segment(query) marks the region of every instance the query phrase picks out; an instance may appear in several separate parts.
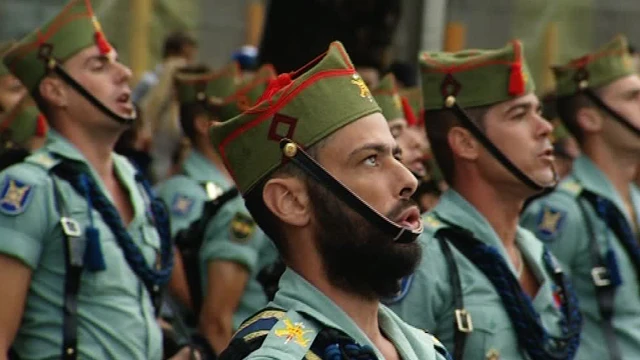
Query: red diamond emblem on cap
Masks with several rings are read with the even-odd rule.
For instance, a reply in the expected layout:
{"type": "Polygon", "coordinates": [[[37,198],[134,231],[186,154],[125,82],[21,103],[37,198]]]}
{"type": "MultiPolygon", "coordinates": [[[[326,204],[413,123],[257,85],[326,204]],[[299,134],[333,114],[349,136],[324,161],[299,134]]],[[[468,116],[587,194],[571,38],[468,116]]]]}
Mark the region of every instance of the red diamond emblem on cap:
{"type": "Polygon", "coordinates": [[[268,139],[278,142],[284,138],[292,139],[295,129],[298,120],[292,117],[276,113],[272,120],[268,135],[268,139]]]}

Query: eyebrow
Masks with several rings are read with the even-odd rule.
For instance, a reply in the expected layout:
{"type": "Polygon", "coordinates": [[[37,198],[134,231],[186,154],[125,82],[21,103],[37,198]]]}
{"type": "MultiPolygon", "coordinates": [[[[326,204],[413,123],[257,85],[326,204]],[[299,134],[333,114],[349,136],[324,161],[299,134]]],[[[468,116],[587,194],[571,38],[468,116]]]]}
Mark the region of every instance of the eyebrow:
{"type": "Polygon", "coordinates": [[[522,104],[517,104],[511,107],[505,112],[507,115],[513,112],[518,110],[522,110],[526,112],[533,108],[537,111],[542,110],[542,104],[540,103],[520,103],[522,104]]]}
{"type": "Polygon", "coordinates": [[[390,151],[393,155],[397,155],[401,153],[400,147],[396,143],[393,147],[388,144],[378,143],[369,143],[371,144],[366,144],[353,150],[349,155],[348,158],[351,159],[359,153],[366,151],[374,151],[379,154],[390,153],[390,151]]]}
{"type": "Polygon", "coordinates": [[[102,54],[97,54],[99,55],[94,55],[85,60],[84,65],[86,66],[92,61],[96,60],[100,61],[104,61],[109,62],[110,60],[106,55],[102,54]]]}
{"type": "Polygon", "coordinates": [[[627,98],[628,97],[637,97],[640,93],[640,88],[634,88],[623,92],[623,97],[627,98]]]}

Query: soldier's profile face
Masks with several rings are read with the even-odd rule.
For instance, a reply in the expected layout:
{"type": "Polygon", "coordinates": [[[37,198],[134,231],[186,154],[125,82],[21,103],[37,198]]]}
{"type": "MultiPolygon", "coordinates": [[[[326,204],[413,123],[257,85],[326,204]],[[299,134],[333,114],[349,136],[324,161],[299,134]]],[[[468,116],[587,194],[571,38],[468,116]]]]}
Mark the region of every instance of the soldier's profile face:
{"type": "MultiPolygon", "coordinates": [[[[412,195],[417,187],[417,180],[402,163],[402,151],[393,137],[385,118],[379,113],[374,113],[347,125],[333,134],[318,152],[318,161],[335,177],[359,196],[372,207],[382,214],[387,214],[412,195]]],[[[419,228],[419,219],[398,219],[389,219],[411,228],[419,228]]]]}
{"type": "Polygon", "coordinates": [[[426,170],[422,160],[424,156],[423,147],[422,143],[419,141],[418,136],[415,131],[411,131],[407,125],[407,121],[401,117],[397,119],[391,120],[388,123],[390,130],[398,145],[402,151],[402,163],[413,173],[420,176],[424,176],[426,174],[426,170]]]}
{"type": "MultiPolygon", "coordinates": [[[[632,124],[635,128],[640,129],[640,77],[634,74],[623,77],[598,90],[603,101],[632,124]]],[[[629,148],[635,150],[640,150],[640,143],[635,135],[613,119],[609,119],[603,122],[603,135],[613,146],[629,148]]]]}
{"type": "Polygon", "coordinates": [[[22,98],[26,93],[26,89],[18,79],[14,76],[10,74],[0,76],[0,115],[6,113],[12,109],[22,98]]]}
{"type": "MultiPolygon", "coordinates": [[[[553,128],[551,124],[541,116],[541,105],[537,97],[533,94],[528,94],[490,107],[485,116],[484,123],[486,134],[493,143],[524,173],[537,183],[545,185],[552,185],[554,181],[553,161],[554,163],[553,149],[550,139],[550,135],[553,128]]],[[[514,184],[521,185],[521,183],[488,152],[483,148],[480,158],[480,168],[491,181],[498,184],[514,184]]]]}
{"type": "MultiPolygon", "coordinates": [[[[335,286],[367,298],[379,298],[390,296],[399,291],[399,280],[414,271],[421,257],[421,247],[417,241],[400,245],[352,209],[322,185],[310,180],[306,185],[313,214],[316,247],[322,259],[328,279],[335,286]]],[[[410,198],[416,187],[416,179],[396,157],[398,148],[390,132],[387,122],[381,114],[374,114],[357,121],[334,133],[318,151],[317,160],[335,177],[381,214],[403,226],[414,229],[421,226],[418,207],[410,198]]]]}
{"type": "MultiPolygon", "coordinates": [[[[91,46],[81,51],[70,58],[64,63],[65,70],[90,93],[116,114],[126,118],[131,117],[136,113],[130,96],[131,92],[129,85],[129,81],[131,77],[131,70],[117,60],[117,51],[113,50],[108,54],[102,54],[96,46],[91,46]]],[[[69,101],[67,105],[74,107],[73,112],[84,118],[106,117],[102,113],[74,90],[68,92],[69,101]]]]}

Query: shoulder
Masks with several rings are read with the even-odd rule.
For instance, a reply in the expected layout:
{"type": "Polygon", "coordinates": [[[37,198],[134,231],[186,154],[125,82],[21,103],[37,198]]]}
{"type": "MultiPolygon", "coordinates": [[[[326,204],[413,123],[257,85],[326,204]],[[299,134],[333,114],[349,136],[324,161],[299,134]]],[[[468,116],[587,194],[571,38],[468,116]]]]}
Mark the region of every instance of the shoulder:
{"type": "Polygon", "coordinates": [[[242,359],[272,359],[303,360],[311,350],[312,345],[321,330],[314,321],[309,319],[294,311],[286,311],[276,308],[266,308],[251,317],[242,324],[234,335],[229,346],[220,356],[219,360],[242,359]]]}
{"type": "Polygon", "coordinates": [[[521,216],[521,225],[532,232],[538,239],[544,242],[552,242],[559,238],[571,235],[573,230],[582,227],[582,210],[579,201],[579,193],[567,190],[567,185],[572,189],[577,189],[577,183],[570,182],[561,184],[558,189],[545,196],[535,200],[524,210],[521,216]]]}
{"type": "Polygon", "coordinates": [[[159,197],[166,203],[172,215],[177,216],[188,216],[200,204],[206,200],[206,195],[201,187],[195,180],[183,175],[177,175],[160,184],[156,189],[159,197]]]}
{"type": "Polygon", "coordinates": [[[0,212],[6,215],[18,215],[24,212],[31,204],[34,198],[45,198],[50,191],[51,178],[47,170],[32,163],[23,162],[14,165],[0,172],[0,212]]]}

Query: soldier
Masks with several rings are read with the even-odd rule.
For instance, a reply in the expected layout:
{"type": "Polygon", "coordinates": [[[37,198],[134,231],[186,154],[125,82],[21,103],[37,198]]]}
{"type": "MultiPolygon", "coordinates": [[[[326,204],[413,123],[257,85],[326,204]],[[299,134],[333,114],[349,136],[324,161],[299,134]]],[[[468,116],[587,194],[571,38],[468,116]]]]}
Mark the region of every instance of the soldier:
{"type": "Polygon", "coordinates": [[[117,55],[102,32],[88,0],[73,0],[53,19],[24,38],[4,58],[4,63],[29,91],[51,126],[46,145],[24,161],[0,173],[0,278],[4,290],[0,306],[0,355],[12,349],[11,358],[32,359],[162,359],[162,341],[154,304],[172,269],[172,249],[166,214],[144,181],[138,177],[132,165],[111,151],[118,138],[135,117],[128,84],[131,74],[129,69],[117,61],[117,55]]]}
{"type": "Polygon", "coordinates": [[[416,177],[421,178],[427,175],[426,169],[423,160],[423,148],[418,137],[408,130],[409,125],[415,125],[416,120],[412,110],[406,98],[401,97],[398,91],[394,75],[390,73],[381,79],[379,85],[371,91],[374,98],[380,107],[383,115],[387,120],[392,134],[396,140],[402,151],[402,162],[416,177]]]}
{"type": "Polygon", "coordinates": [[[426,52],[420,56],[427,134],[435,157],[450,188],[442,196],[435,208],[423,217],[426,230],[422,240],[424,258],[414,276],[404,278],[402,291],[388,301],[397,313],[410,324],[433,331],[454,354],[454,359],[572,359],[579,343],[580,317],[570,285],[554,259],[530,232],[518,226],[519,212],[526,198],[555,183],[552,148],[548,137],[553,127],[540,115],[540,104],[534,93],[534,85],[526,64],[521,43],[517,40],[500,49],[465,51],[456,53],[426,52]]]}
{"type": "Polygon", "coordinates": [[[398,159],[400,151],[380,110],[363,80],[356,72],[342,44],[333,42],[327,53],[296,72],[282,74],[269,85],[259,103],[247,112],[212,129],[211,134],[215,146],[236,182],[254,219],[274,242],[288,267],[282,276],[274,301],[265,309],[243,323],[231,344],[219,359],[394,359],[417,360],[446,359],[447,353],[431,335],[407,325],[379,302],[380,298],[397,291],[400,279],[413,271],[420,257],[420,246],[415,242],[422,229],[418,209],[410,199],[417,181],[398,159]]]}
{"type": "Polygon", "coordinates": [[[20,162],[33,151],[40,148],[44,143],[48,127],[46,120],[30,97],[27,94],[10,112],[0,119],[0,170],[4,169],[13,164],[20,162]]]}
{"type": "MultiPolygon", "coordinates": [[[[244,320],[267,304],[268,299],[258,279],[261,270],[277,260],[277,253],[272,244],[255,224],[245,207],[224,164],[209,140],[208,130],[212,124],[221,122],[222,98],[235,91],[235,77],[224,71],[193,74],[179,72],[175,79],[180,109],[180,119],[183,131],[192,144],[192,150],[185,161],[180,175],[174,176],[159,187],[159,194],[170,208],[172,228],[178,247],[182,249],[183,261],[189,286],[192,308],[198,319],[199,330],[215,353],[220,353],[228,344],[234,332],[244,320]]],[[[251,88],[242,88],[243,92],[250,92],[251,88]]],[[[246,100],[249,105],[257,99],[246,100]]]]}
{"type": "MultiPolygon", "coordinates": [[[[4,115],[16,105],[26,93],[26,90],[20,81],[14,76],[13,76],[0,60],[0,116],[4,115]]],[[[0,59],[15,43],[13,42],[2,44],[0,44],[0,59]]]]}
{"type": "Polygon", "coordinates": [[[571,277],[577,291],[585,321],[578,359],[632,359],[640,354],[640,300],[639,292],[640,250],[638,243],[638,216],[640,212],[640,192],[632,182],[640,153],[640,81],[627,50],[626,38],[618,36],[611,42],[595,52],[554,68],[557,85],[559,115],[570,132],[574,135],[581,147],[582,155],[575,160],[571,174],[553,193],[534,202],[527,208],[522,219],[523,225],[535,232],[565,266],[571,277]]]}

